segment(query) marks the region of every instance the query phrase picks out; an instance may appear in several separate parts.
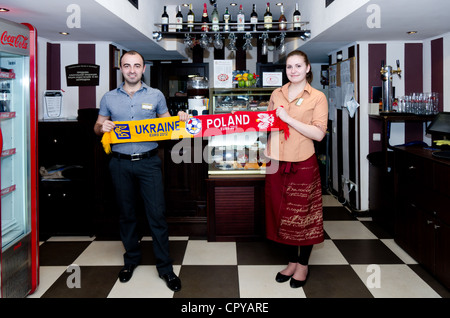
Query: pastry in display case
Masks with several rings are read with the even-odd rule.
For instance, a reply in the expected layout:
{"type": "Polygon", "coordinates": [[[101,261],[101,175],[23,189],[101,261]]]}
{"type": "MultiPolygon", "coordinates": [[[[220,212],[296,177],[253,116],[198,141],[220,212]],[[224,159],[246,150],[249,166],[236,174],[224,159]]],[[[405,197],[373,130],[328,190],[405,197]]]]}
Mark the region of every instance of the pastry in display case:
{"type": "MultiPolygon", "coordinates": [[[[232,134],[209,137],[208,147],[209,165],[208,173],[210,176],[231,175],[246,175],[265,174],[265,170],[267,159],[264,154],[267,141],[267,132],[257,131],[244,132],[232,134]]],[[[210,95],[212,98],[212,110],[214,114],[219,114],[228,113],[234,111],[266,111],[268,106],[271,94],[274,88],[239,89],[212,89],[210,95]]]]}
{"type": "Polygon", "coordinates": [[[224,135],[210,137],[208,145],[209,163],[209,167],[208,171],[209,175],[245,174],[265,174],[266,159],[264,152],[267,140],[267,132],[254,132],[245,132],[236,134],[224,135]]]}

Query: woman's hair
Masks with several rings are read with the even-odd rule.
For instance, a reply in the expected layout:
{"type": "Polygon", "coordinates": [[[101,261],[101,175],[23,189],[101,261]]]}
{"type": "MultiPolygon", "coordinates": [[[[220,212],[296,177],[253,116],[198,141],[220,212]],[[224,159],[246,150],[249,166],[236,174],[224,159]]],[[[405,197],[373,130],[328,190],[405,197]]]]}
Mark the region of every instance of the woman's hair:
{"type": "MultiPolygon", "coordinates": [[[[286,62],[288,58],[294,56],[299,56],[303,57],[305,62],[306,66],[311,65],[308,58],[307,54],[302,51],[298,50],[294,51],[292,51],[287,55],[286,60],[286,62]]],[[[312,69],[311,67],[310,70],[306,75],[307,82],[310,84],[313,80],[313,76],[312,69]]]]}

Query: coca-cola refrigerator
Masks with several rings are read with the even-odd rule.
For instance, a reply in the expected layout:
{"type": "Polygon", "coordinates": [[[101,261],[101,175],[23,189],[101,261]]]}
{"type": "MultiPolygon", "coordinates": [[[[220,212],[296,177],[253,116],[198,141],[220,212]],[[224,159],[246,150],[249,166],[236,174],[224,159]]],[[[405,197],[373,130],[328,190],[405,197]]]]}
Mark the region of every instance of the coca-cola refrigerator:
{"type": "Polygon", "coordinates": [[[0,19],[0,141],[1,165],[0,169],[1,183],[0,231],[1,237],[0,268],[1,298],[24,297],[35,291],[39,281],[38,230],[37,129],[37,60],[36,49],[37,33],[33,26],[25,23],[20,24],[0,19]]]}

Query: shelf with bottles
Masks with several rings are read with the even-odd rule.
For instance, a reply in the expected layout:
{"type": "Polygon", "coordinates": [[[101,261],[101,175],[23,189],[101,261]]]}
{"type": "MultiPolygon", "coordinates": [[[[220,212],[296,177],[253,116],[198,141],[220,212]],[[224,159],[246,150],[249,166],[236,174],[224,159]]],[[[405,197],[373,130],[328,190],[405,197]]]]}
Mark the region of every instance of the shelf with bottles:
{"type": "MultiPolygon", "coordinates": [[[[237,30],[238,24],[237,22],[225,23],[222,22],[218,23],[219,31],[213,31],[211,22],[207,24],[209,28],[208,31],[203,31],[201,27],[205,24],[199,22],[191,23],[181,23],[181,29],[176,29],[178,23],[168,23],[169,31],[165,32],[161,31],[162,37],[175,38],[185,38],[186,34],[194,36],[203,34],[212,35],[218,33],[223,35],[232,33],[239,34],[244,34],[250,32],[253,34],[260,34],[267,33],[269,36],[274,35],[276,36],[283,32],[287,38],[294,37],[299,37],[307,35],[310,36],[310,31],[303,28],[310,22],[301,22],[302,29],[298,30],[293,29],[294,22],[285,22],[286,26],[286,29],[279,29],[280,22],[272,22],[272,28],[267,30],[264,26],[264,21],[260,21],[255,25],[254,23],[248,22],[243,23],[244,27],[244,30],[237,30]],[[230,27],[230,31],[224,31],[224,27],[228,25],[230,27]],[[192,30],[188,29],[189,24],[193,26],[192,30]],[[170,31],[172,26],[174,26],[173,31],[170,31]]],[[[161,28],[163,24],[159,23],[155,23],[154,26],[161,28]]]]}
{"type": "Polygon", "coordinates": [[[0,68],[0,119],[7,118],[11,118],[4,114],[11,111],[10,110],[11,90],[11,83],[15,78],[15,74],[12,69],[10,69],[0,68]]]}
{"type": "Polygon", "coordinates": [[[292,22],[289,23],[284,13],[284,7],[282,3],[277,4],[280,8],[280,15],[278,19],[274,19],[272,12],[270,10],[270,4],[268,1],[264,15],[259,19],[256,10],[256,6],[254,3],[251,12],[247,17],[243,9],[241,4],[236,19],[233,23],[227,6],[225,11],[222,16],[219,15],[216,3],[210,15],[208,13],[207,4],[204,2],[203,12],[200,18],[196,21],[194,13],[192,9],[192,4],[189,5],[189,10],[185,21],[181,12],[181,7],[179,4],[176,16],[176,23],[169,23],[169,18],[165,6],[161,19],[161,23],[154,25],[160,28],[153,37],[158,40],[162,39],[162,36],[177,37],[186,37],[186,34],[225,33],[255,33],[278,33],[283,32],[288,37],[299,37],[305,40],[310,37],[310,31],[303,28],[310,22],[301,21],[301,14],[297,3],[294,11],[292,15],[292,22]]]}

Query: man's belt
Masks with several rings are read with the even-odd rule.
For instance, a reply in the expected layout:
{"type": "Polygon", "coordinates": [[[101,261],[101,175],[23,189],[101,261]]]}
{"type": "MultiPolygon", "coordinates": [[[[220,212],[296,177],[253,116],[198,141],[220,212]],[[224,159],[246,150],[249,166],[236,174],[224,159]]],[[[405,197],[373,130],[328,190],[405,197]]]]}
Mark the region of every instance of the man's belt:
{"type": "Polygon", "coordinates": [[[119,159],[123,159],[127,160],[136,161],[143,159],[152,157],[158,153],[158,151],[156,148],[152,150],[147,152],[135,154],[128,155],[130,154],[124,154],[116,152],[112,152],[112,156],[117,158],[119,159]]]}
{"type": "Polygon", "coordinates": [[[289,130],[288,125],[276,116],[276,110],[261,112],[238,112],[226,114],[206,115],[195,116],[191,118],[186,122],[180,121],[178,116],[167,117],[134,121],[129,121],[115,122],[115,128],[110,132],[104,134],[102,138],[102,143],[106,153],[111,153],[111,144],[121,143],[153,141],[186,138],[203,137],[255,131],[283,131],[286,139],[289,135],[289,130]]]}

